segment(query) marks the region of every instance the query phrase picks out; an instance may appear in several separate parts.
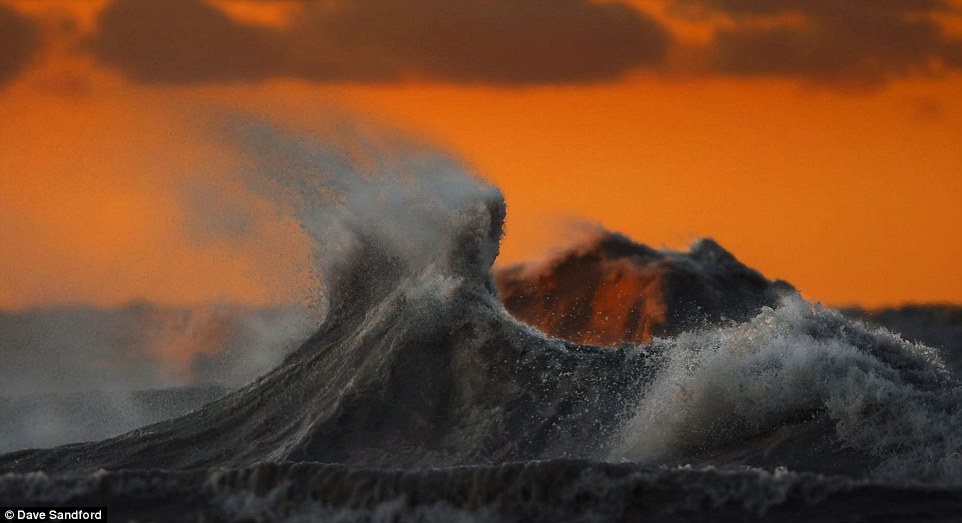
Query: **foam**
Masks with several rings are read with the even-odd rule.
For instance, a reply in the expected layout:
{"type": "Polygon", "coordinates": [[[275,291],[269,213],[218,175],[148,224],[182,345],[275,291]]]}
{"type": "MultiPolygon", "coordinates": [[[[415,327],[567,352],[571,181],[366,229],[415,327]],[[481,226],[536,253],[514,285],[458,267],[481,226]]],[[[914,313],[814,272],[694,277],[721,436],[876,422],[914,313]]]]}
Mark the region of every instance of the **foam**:
{"type": "Polygon", "coordinates": [[[687,333],[663,342],[664,367],[644,393],[611,453],[611,458],[656,461],[702,449],[735,445],[783,425],[797,423],[800,413],[813,418],[823,412],[833,422],[838,446],[868,453],[882,460],[874,473],[907,478],[959,482],[959,451],[962,447],[962,419],[957,408],[962,394],[933,349],[903,341],[897,334],[848,321],[838,313],[806,302],[797,296],[787,296],[776,309],[767,308],[747,323],[687,333]]]}

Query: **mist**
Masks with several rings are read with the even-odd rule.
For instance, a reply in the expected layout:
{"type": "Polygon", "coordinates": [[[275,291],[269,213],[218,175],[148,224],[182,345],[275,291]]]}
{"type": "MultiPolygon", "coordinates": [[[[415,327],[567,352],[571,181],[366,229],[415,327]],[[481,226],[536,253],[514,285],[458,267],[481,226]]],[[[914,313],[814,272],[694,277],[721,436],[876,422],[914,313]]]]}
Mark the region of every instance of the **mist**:
{"type": "MultiPolygon", "coordinates": [[[[302,300],[262,306],[221,303],[170,305],[139,301],[113,307],[82,305],[36,307],[0,313],[0,451],[104,438],[190,411],[250,382],[275,367],[309,337],[325,319],[340,268],[365,245],[373,244],[393,254],[397,264],[411,269],[428,266],[454,250],[449,232],[469,218],[462,214],[476,202],[500,195],[451,155],[395,131],[332,110],[320,131],[299,132],[251,114],[225,110],[212,110],[191,117],[206,141],[233,151],[237,161],[207,172],[178,192],[190,226],[183,231],[188,241],[200,245],[233,243],[239,246],[261,241],[275,242],[269,232],[286,233],[277,223],[296,223],[299,242],[309,241],[309,267],[302,267],[306,287],[293,293],[302,300]]],[[[249,277],[277,278],[257,271],[249,277]]],[[[274,252],[277,257],[295,256],[299,253],[274,252]]],[[[496,248],[483,256],[493,260],[497,252],[496,248]]],[[[206,163],[202,157],[194,162],[201,169],[206,163]]]]}

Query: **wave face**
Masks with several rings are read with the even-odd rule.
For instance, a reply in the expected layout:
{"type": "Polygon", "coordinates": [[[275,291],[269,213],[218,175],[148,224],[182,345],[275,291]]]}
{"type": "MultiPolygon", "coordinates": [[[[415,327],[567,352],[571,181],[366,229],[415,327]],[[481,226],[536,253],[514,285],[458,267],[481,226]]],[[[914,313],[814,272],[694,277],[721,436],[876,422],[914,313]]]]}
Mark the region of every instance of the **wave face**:
{"type": "MultiPolygon", "coordinates": [[[[286,203],[318,244],[323,280],[321,328],[273,370],[245,386],[184,415],[102,441],[11,453],[0,458],[0,493],[14,501],[102,502],[130,507],[145,500],[171,511],[169,519],[258,520],[288,519],[401,520],[543,520],[593,507],[582,520],[635,519],[646,515],[672,521],[709,513],[734,518],[766,518],[808,510],[828,516],[854,510],[873,514],[941,517],[957,509],[962,429],[962,390],[934,351],[803,301],[788,285],[777,288],[746,268],[748,285],[728,284],[716,277],[693,277],[671,290],[711,284],[703,295],[715,296],[719,322],[692,321],[698,327],[640,345],[597,347],[550,337],[513,318],[499,300],[490,267],[497,254],[506,207],[498,190],[462,174],[457,165],[422,150],[407,151],[392,162],[357,162],[372,145],[346,151],[285,136],[257,123],[242,126],[239,134],[253,158],[254,186],[286,203]],[[909,509],[880,504],[871,500],[904,500],[909,509]],[[744,470],[745,465],[771,470],[786,465],[792,473],[744,470]],[[671,468],[688,463],[699,470],[671,468]]],[[[685,257],[661,254],[677,265],[697,261],[701,275],[734,274],[734,258],[708,242],[685,257]]],[[[397,147],[376,143],[377,152],[397,147]]]]}
{"type": "Polygon", "coordinates": [[[498,190],[460,174],[451,164],[419,151],[411,152],[401,164],[377,165],[377,177],[355,167],[357,150],[346,152],[278,134],[257,124],[241,127],[242,138],[251,140],[258,188],[283,200],[323,251],[325,319],[321,329],[274,370],[246,386],[184,416],[105,441],[10,454],[0,460],[2,469],[51,471],[169,467],[246,466],[265,461],[304,460],[383,466],[434,466],[574,456],[601,459],[629,399],[638,396],[647,366],[641,351],[611,351],[550,339],[512,318],[499,302],[490,271],[501,237],[505,206],[498,190]],[[417,179],[405,177],[411,168],[419,170],[417,179]]]}
{"type": "Polygon", "coordinates": [[[609,351],[549,339],[511,318],[497,300],[487,268],[496,254],[504,208],[498,196],[464,211],[455,250],[426,267],[412,267],[365,239],[332,283],[329,315],[323,328],[274,370],[253,383],[190,414],[104,442],[10,455],[2,464],[20,470],[226,466],[244,466],[263,461],[304,460],[385,466],[433,466],[572,456],[598,459],[629,399],[637,396],[647,367],[640,351],[609,351]],[[197,450],[184,454],[184,444],[197,450]]]}

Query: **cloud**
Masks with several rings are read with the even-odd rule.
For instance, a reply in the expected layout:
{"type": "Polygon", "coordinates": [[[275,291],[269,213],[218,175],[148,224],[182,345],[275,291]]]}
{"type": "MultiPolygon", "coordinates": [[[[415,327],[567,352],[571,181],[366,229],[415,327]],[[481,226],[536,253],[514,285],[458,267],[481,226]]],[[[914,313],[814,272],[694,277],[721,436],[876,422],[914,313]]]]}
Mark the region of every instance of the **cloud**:
{"type": "Polygon", "coordinates": [[[937,18],[953,11],[953,6],[941,0],[907,0],[872,2],[864,0],[676,0],[682,5],[728,15],[734,23],[716,30],[706,56],[713,73],[740,76],[771,76],[794,77],[822,82],[878,85],[891,78],[916,74],[930,74],[962,67],[962,41],[948,38],[937,18]]]}
{"type": "Polygon", "coordinates": [[[335,0],[303,3],[288,28],[244,24],[201,0],[116,0],[99,15],[99,29],[89,45],[97,59],[141,83],[187,83],[261,80],[276,77],[293,77],[316,81],[396,81],[414,77],[466,83],[524,84],[603,81],[616,78],[633,69],[660,64],[664,60],[670,38],[667,30],[646,15],[620,3],[598,3],[588,0],[335,0]]]}
{"type": "Polygon", "coordinates": [[[16,77],[28,64],[41,45],[39,31],[36,25],[33,21],[10,8],[0,4],[0,86],[16,77]]]}
{"type": "Polygon", "coordinates": [[[99,29],[89,46],[100,61],[117,69],[134,79],[143,82],[189,83],[204,81],[258,80],[281,74],[285,66],[285,51],[281,35],[267,28],[235,22],[221,11],[198,0],[119,0],[101,11],[98,21],[99,29]]]}

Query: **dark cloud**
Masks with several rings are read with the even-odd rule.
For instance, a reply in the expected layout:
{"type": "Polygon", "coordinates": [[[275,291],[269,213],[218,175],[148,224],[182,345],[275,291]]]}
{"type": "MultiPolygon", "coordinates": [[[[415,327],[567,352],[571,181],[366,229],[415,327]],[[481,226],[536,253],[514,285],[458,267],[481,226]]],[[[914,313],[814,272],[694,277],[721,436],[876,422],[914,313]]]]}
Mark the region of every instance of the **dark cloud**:
{"type": "Polygon", "coordinates": [[[893,0],[887,1],[865,0],[685,0],[677,0],[682,3],[720,11],[735,15],[773,15],[791,11],[803,13],[808,12],[839,12],[866,11],[902,13],[911,12],[924,12],[946,7],[945,0],[893,0]]]}
{"type": "Polygon", "coordinates": [[[40,46],[39,30],[33,21],[10,8],[0,4],[0,85],[14,78],[23,70],[40,46]]]}
{"type": "Polygon", "coordinates": [[[219,10],[199,0],[121,0],[109,5],[99,16],[97,34],[90,43],[93,52],[100,61],[119,70],[137,81],[181,83],[205,81],[256,80],[278,75],[284,71],[287,58],[282,35],[269,29],[235,22],[219,10]]]}
{"type": "Polygon", "coordinates": [[[714,72],[736,75],[765,75],[799,77],[817,81],[878,84],[892,77],[913,74],[928,74],[942,70],[962,67],[962,42],[947,38],[935,17],[952,9],[950,5],[938,0],[715,0],[678,0],[683,4],[725,13],[733,17],[735,25],[717,31],[707,55],[714,72]]]}
{"type": "Polygon", "coordinates": [[[305,3],[290,28],[280,29],[249,25],[231,19],[216,8],[198,0],[116,0],[101,13],[98,32],[90,45],[98,59],[138,81],[176,83],[258,80],[282,75],[318,81],[392,81],[415,76],[451,81],[508,84],[587,82],[616,78],[631,69],[662,63],[670,39],[666,30],[649,17],[625,5],[578,0],[337,0],[305,3]]]}

